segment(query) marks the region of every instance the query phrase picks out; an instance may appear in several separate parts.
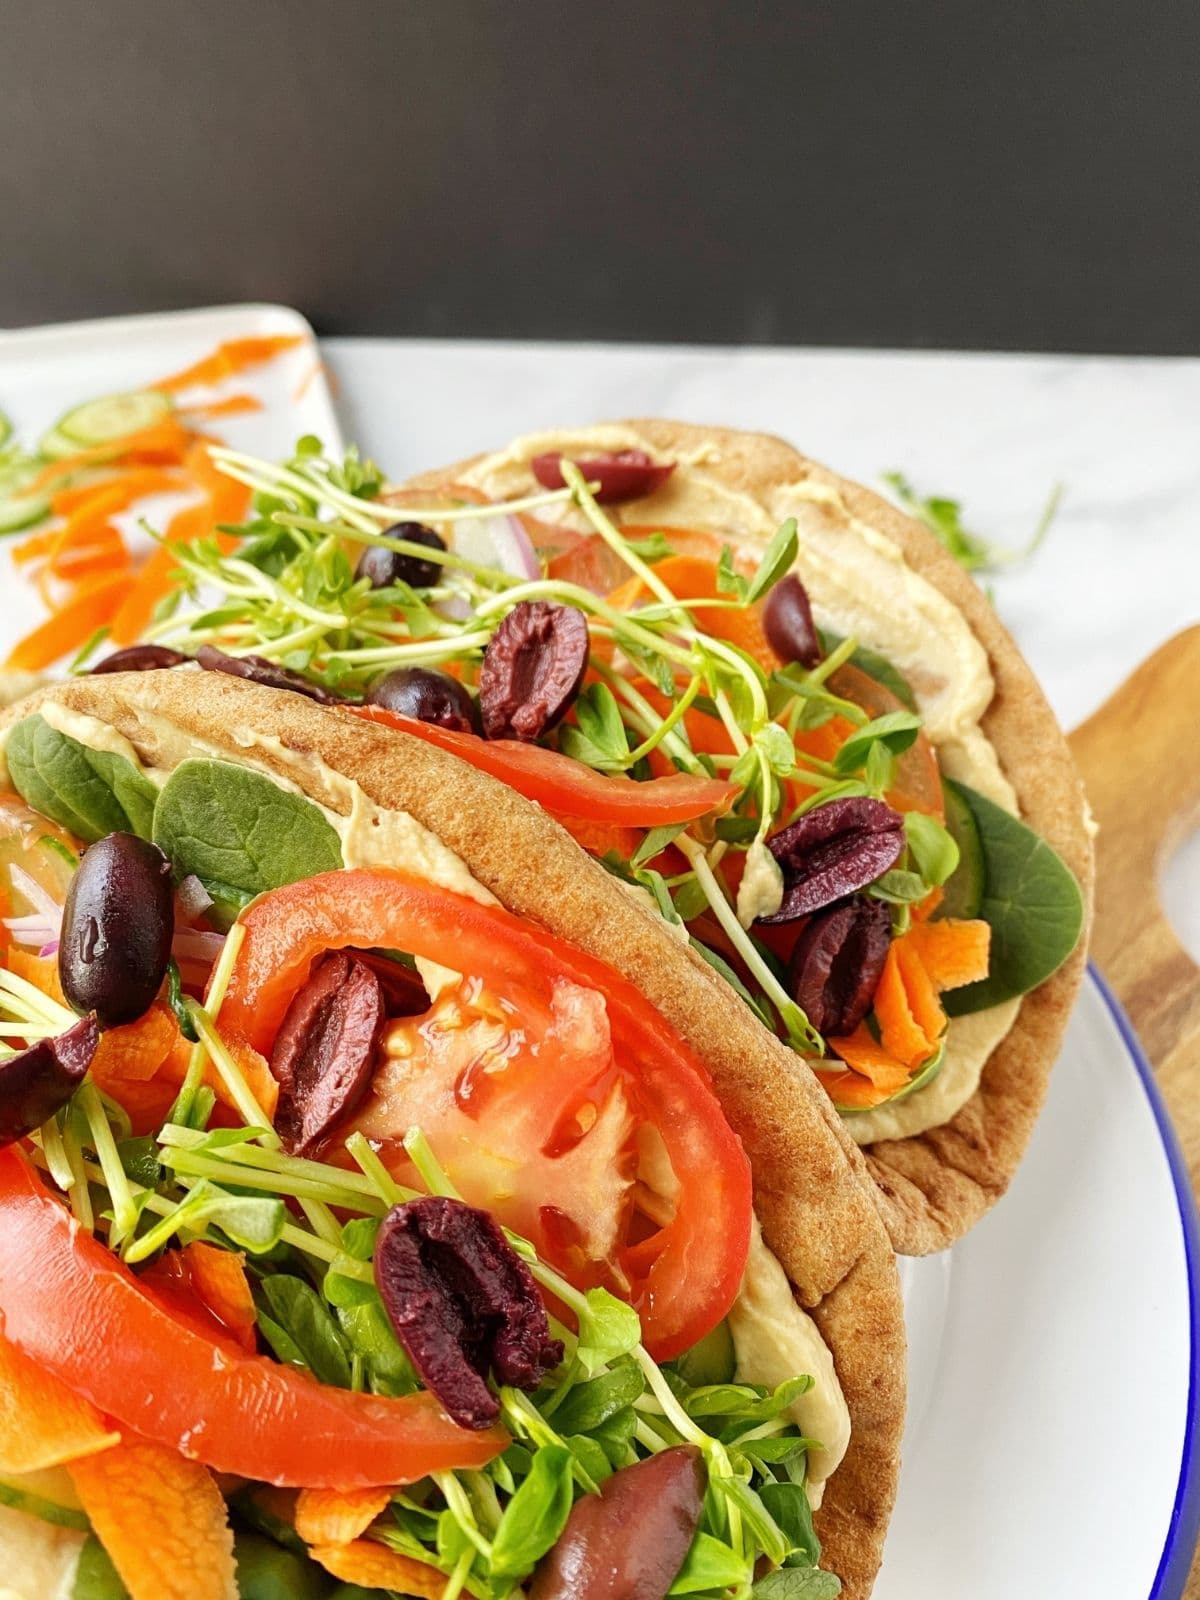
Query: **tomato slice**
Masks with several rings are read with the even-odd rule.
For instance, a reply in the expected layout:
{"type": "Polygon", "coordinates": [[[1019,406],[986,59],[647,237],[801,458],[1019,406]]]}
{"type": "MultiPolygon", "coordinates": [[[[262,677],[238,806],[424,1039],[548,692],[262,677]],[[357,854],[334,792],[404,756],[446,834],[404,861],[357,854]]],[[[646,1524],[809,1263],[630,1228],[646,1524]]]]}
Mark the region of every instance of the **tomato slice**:
{"type": "Polygon", "coordinates": [[[339,947],[389,946],[435,962],[451,961],[466,979],[426,1016],[390,1025],[389,1054],[361,1120],[362,1129],[400,1163],[399,1142],[410,1126],[422,1125],[436,1153],[466,1195],[525,1234],[565,1275],[584,1287],[605,1282],[639,1309],[647,1347],[661,1360],[688,1349],[726,1314],[740,1286],[749,1244],[752,1196],[749,1164],[716,1099],[704,1065],[637,988],[599,961],[505,911],[447,892],[398,872],[356,869],[324,874],[264,895],[241,915],[245,936],[218,1023],[267,1053],[287,1007],[318,955],[339,947]]]}
{"type": "Polygon", "coordinates": [[[0,1314],[5,1336],[35,1362],[125,1428],[222,1471],[282,1486],[352,1488],[410,1483],[431,1472],[483,1466],[510,1442],[502,1429],[470,1433],[450,1421],[427,1392],[392,1400],[333,1388],[263,1357],[242,1354],[232,1343],[212,1338],[142,1290],[136,1277],[53,1198],[14,1146],[0,1152],[0,1314]]]}
{"type": "Polygon", "coordinates": [[[556,752],[510,740],[488,740],[402,716],[381,707],[367,705],[344,708],[352,714],[411,735],[450,752],[540,804],[557,817],[585,817],[588,822],[647,828],[670,823],[691,821],[727,805],[738,791],[725,781],[681,774],[640,782],[601,773],[556,752]]]}

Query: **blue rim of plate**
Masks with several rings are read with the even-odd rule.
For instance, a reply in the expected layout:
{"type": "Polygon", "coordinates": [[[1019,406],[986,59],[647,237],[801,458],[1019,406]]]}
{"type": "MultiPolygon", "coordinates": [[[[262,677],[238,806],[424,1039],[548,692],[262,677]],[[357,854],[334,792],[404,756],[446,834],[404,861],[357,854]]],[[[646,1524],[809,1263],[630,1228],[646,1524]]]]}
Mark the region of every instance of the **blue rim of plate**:
{"type": "Polygon", "coordinates": [[[1134,1064],[1151,1109],[1165,1153],[1179,1209],[1188,1284],[1190,1316],[1188,1408],[1181,1457],[1180,1474],[1168,1530],[1149,1600],[1182,1600],[1200,1532],[1200,1220],[1186,1162],[1150,1064],[1130,1020],[1096,967],[1089,963],[1089,973],[1134,1064]]]}

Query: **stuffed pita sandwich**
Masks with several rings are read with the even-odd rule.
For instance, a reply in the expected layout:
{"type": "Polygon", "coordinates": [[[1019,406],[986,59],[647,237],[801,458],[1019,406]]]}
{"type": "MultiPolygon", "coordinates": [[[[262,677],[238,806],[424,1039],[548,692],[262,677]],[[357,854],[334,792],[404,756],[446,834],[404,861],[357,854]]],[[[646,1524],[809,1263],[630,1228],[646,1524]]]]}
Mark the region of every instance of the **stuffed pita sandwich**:
{"type": "Polygon", "coordinates": [[[604,869],[541,806],[429,741],[299,694],[189,667],[80,677],[40,692],[4,713],[0,861],[7,900],[0,991],[6,1054],[0,1065],[0,1542],[9,1588],[29,1600],[85,1592],[225,1600],[272,1580],[282,1593],[325,1594],[335,1579],[369,1593],[586,1596],[614,1562],[645,1593],[759,1593],[869,1595],[896,1486],[905,1346],[895,1264],[872,1194],[827,1095],[720,975],[673,932],[642,887],[604,869]]]}

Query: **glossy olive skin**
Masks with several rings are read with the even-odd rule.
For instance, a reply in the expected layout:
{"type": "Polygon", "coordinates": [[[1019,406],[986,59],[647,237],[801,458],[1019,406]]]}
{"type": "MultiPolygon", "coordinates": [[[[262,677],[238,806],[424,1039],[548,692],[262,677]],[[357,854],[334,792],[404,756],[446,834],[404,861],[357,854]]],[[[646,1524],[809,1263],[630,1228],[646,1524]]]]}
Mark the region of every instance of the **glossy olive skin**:
{"type": "Polygon", "coordinates": [[[808,668],[816,667],[822,656],[821,643],[814,621],[807,592],[799,577],[793,573],[784,577],[770,592],[763,610],[763,626],[769,644],[774,652],[786,662],[798,662],[808,668]]]}
{"type": "Polygon", "coordinates": [[[127,1023],[142,1017],[157,995],[166,973],[175,928],[170,864],[164,854],[154,845],[131,834],[115,832],[88,848],[72,881],[65,904],[58,959],[60,979],[67,1001],[79,1012],[95,1012],[102,1029],[127,1023]]]}
{"type": "Polygon", "coordinates": [[[706,1475],[702,1456],[695,1446],[677,1446],[614,1473],[602,1486],[599,1495],[585,1495],[575,1503],[559,1541],[541,1562],[528,1588],[529,1600],[664,1600],[692,1545],[703,1509],[706,1475]]]}
{"type": "Polygon", "coordinates": [[[418,667],[402,667],[389,672],[372,684],[365,698],[368,703],[414,719],[466,733],[478,732],[478,711],[470,694],[456,679],[437,669],[418,667]]]}
{"type": "Polygon", "coordinates": [[[90,675],[100,675],[109,673],[168,669],[189,663],[191,658],[169,647],[155,644],[140,644],[117,650],[90,669],[90,675]]]}
{"type": "Polygon", "coordinates": [[[32,1132],[65,1105],[86,1076],[97,1046],[99,1034],[95,1015],[86,1015],[57,1037],[40,1040],[0,1062],[0,1148],[10,1144],[32,1132]]]}
{"type": "MultiPolygon", "coordinates": [[[[385,588],[399,582],[414,588],[427,588],[435,585],[442,571],[439,564],[402,551],[379,546],[371,546],[365,549],[357,564],[355,576],[369,578],[372,588],[385,588]]],[[[417,522],[399,522],[382,531],[384,537],[441,551],[447,550],[446,542],[432,529],[417,522]]]]}

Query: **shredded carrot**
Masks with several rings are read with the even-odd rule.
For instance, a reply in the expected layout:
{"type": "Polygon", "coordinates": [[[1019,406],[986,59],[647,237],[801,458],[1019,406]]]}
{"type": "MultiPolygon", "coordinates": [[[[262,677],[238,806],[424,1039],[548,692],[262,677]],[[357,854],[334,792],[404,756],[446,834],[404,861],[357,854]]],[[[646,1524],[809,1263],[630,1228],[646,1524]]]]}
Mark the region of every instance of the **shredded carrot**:
{"type": "Polygon", "coordinates": [[[76,1490],[96,1533],[133,1600],[237,1600],[238,1590],[232,1537],[226,1505],[211,1474],[202,1465],[156,1444],[126,1442],[69,1468],[76,1490]]]}
{"type": "Polygon", "coordinates": [[[358,1540],[387,1506],[393,1493],[386,1487],[343,1491],[323,1489],[303,1489],[296,1506],[295,1521],[296,1531],[307,1544],[344,1546],[358,1540]]]}
{"type": "Polygon", "coordinates": [[[931,1054],[945,1025],[945,1017],[932,984],[919,961],[907,946],[904,937],[892,941],[875,994],[873,1004],[884,1050],[892,1058],[913,1069],[931,1054]]]}
{"type": "Polygon", "coordinates": [[[195,1240],[187,1245],[183,1252],[192,1285],[207,1308],[247,1351],[253,1352],[257,1349],[255,1307],[242,1255],[195,1240]]]}
{"type": "Polygon", "coordinates": [[[885,1045],[875,1040],[865,1025],[861,1023],[853,1033],[843,1038],[832,1038],[826,1041],[839,1057],[876,1088],[890,1094],[903,1087],[911,1076],[908,1064],[899,1060],[885,1045]]]}
{"type": "Polygon", "coordinates": [[[139,500],[155,494],[168,492],[186,486],[186,481],[178,472],[156,467],[130,469],[97,482],[58,491],[51,499],[51,508],[55,515],[70,517],[81,511],[102,509],[105,517],[127,509],[139,500]]]}
{"type": "Polygon", "coordinates": [[[990,925],[984,920],[946,919],[914,923],[905,939],[919,958],[933,983],[940,990],[951,989],[986,978],[989,969],[990,925]]]}
{"type": "Polygon", "coordinates": [[[91,447],[51,462],[31,480],[25,492],[34,493],[85,468],[98,464],[122,463],[140,466],[176,464],[182,460],[191,438],[190,433],[177,421],[171,418],[107,443],[91,447]]]}
{"type": "Polygon", "coordinates": [[[216,384],[250,367],[262,364],[282,353],[306,342],[304,334],[249,337],[222,342],[210,355],[154,384],[154,388],[170,393],[196,386],[216,384]]]}
{"type": "Polygon", "coordinates": [[[293,392],[293,401],[298,403],[303,400],[318,377],[326,371],[324,363],[316,358],[303,376],[293,392]]]}
{"type": "Polygon", "coordinates": [[[836,1105],[845,1109],[866,1110],[879,1105],[891,1097],[895,1090],[877,1087],[854,1070],[840,1070],[828,1071],[817,1068],[816,1076],[836,1105]]]}
{"type": "Polygon", "coordinates": [[[85,581],[62,608],[18,642],[6,659],[5,666],[14,670],[38,671],[48,667],[64,655],[79,648],[98,628],[111,622],[130,581],[125,573],[118,573],[85,581]]]}
{"type": "Polygon", "coordinates": [[[360,1540],[349,1544],[310,1547],[309,1555],[328,1572],[342,1582],[368,1589],[384,1589],[429,1600],[440,1600],[447,1583],[445,1575],[427,1565],[372,1541],[360,1540]]]}
{"type": "Polygon", "coordinates": [[[59,977],[56,957],[40,957],[15,945],[11,950],[6,964],[11,972],[23,979],[60,1004],[66,1004],[59,977]]]}
{"type": "Polygon", "coordinates": [[[235,394],[225,399],[208,403],[189,405],[182,408],[190,415],[209,419],[232,415],[256,412],[261,412],[264,408],[263,403],[255,396],[248,394],[235,394]]]}
{"type": "Polygon", "coordinates": [[[0,1474],[18,1474],[57,1466],[106,1450],[118,1442],[121,1435],[108,1429],[98,1411],[35,1363],[19,1349],[0,1336],[0,1474]]]}
{"type": "MultiPolygon", "coordinates": [[[[696,613],[700,625],[709,635],[726,640],[746,652],[769,673],[783,664],[767,642],[759,607],[748,606],[739,608],[703,607],[696,613]]],[[[731,595],[722,594],[717,585],[717,565],[713,560],[690,554],[675,554],[655,564],[654,572],[674,595],[685,601],[695,599],[733,599],[731,595]]],[[[635,576],[610,593],[607,602],[618,609],[631,609],[642,599],[653,599],[642,580],[635,576]]],[[[665,530],[667,538],[671,539],[671,530],[665,530]]]]}
{"type": "Polygon", "coordinates": [[[120,1099],[120,1084],[128,1081],[145,1082],[156,1076],[181,1038],[179,1026],[171,1009],[161,1002],[155,1002],[142,1016],[133,1022],[108,1029],[103,1033],[92,1063],[92,1075],[103,1089],[120,1099]]]}

